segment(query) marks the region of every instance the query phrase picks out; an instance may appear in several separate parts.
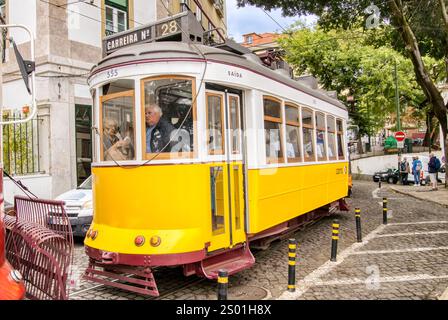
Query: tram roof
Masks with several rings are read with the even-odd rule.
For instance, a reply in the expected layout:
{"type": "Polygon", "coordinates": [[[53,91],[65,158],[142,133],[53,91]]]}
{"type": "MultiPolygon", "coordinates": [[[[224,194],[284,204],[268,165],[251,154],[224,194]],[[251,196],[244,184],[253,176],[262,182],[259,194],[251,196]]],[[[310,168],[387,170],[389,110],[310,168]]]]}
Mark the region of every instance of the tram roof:
{"type": "Polygon", "coordinates": [[[199,44],[191,44],[180,42],[166,42],[158,42],[137,44],[117,50],[101,60],[98,64],[94,65],[91,71],[91,76],[96,73],[114,66],[120,65],[126,63],[130,63],[147,59],[164,59],[187,58],[204,58],[211,59],[225,63],[243,67],[254,71],[258,73],[320,99],[336,106],[342,109],[347,110],[346,106],[338,100],[331,97],[317,90],[308,87],[286,76],[280,74],[264,66],[260,63],[254,62],[251,58],[246,55],[240,55],[221,49],[199,44]],[[197,53],[199,48],[202,54],[197,53]]]}

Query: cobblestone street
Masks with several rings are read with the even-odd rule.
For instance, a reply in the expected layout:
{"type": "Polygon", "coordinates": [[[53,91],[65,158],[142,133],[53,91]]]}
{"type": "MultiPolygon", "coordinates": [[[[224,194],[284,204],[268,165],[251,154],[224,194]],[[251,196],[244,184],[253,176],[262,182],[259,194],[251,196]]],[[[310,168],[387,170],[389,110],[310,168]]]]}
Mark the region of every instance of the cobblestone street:
{"type": "MultiPolygon", "coordinates": [[[[296,275],[297,279],[297,290],[293,293],[284,292],[287,286],[288,267],[287,258],[288,247],[287,240],[274,242],[269,249],[261,251],[254,250],[256,264],[250,269],[229,278],[229,299],[303,299],[307,300],[324,299],[438,299],[448,287],[448,227],[448,208],[394,192],[386,185],[379,191],[377,184],[365,181],[355,181],[353,195],[349,202],[352,210],[347,213],[339,213],[321,220],[295,233],[296,238],[299,244],[296,275]],[[337,262],[330,262],[331,224],[336,217],[341,222],[337,262]],[[361,208],[363,243],[356,243],[354,211],[355,206],[361,208]],[[388,197],[389,221],[388,225],[382,225],[382,197],[388,197]]],[[[161,296],[156,299],[216,299],[216,282],[195,277],[183,277],[181,268],[160,268],[154,273],[161,296]]],[[[81,241],[77,241],[72,286],[71,299],[81,300],[86,299],[155,299],[121,290],[94,284],[78,279],[88,264],[81,241]]]]}

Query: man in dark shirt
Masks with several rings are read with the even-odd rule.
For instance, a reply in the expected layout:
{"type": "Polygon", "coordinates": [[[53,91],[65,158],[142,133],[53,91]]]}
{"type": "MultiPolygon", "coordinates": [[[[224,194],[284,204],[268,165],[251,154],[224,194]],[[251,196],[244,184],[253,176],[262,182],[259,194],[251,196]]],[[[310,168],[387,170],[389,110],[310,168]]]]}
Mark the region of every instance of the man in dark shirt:
{"type": "Polygon", "coordinates": [[[170,138],[171,134],[175,129],[173,125],[167,121],[165,119],[161,118],[163,114],[161,108],[156,104],[151,104],[145,108],[146,136],[146,152],[149,153],[167,152],[171,152],[171,148],[172,142],[170,142],[170,138]]]}

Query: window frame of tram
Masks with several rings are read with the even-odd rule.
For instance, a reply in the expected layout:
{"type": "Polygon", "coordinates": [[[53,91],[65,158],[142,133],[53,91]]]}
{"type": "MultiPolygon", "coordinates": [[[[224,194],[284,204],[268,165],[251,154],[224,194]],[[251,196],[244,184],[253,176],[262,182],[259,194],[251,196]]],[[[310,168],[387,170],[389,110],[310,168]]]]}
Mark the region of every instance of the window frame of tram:
{"type": "Polygon", "coordinates": [[[328,156],[329,160],[337,160],[336,145],[337,147],[336,136],[336,119],[335,117],[331,115],[327,115],[327,129],[328,151],[328,156]]]}
{"type": "Polygon", "coordinates": [[[282,101],[274,97],[268,96],[263,96],[263,125],[265,145],[265,149],[266,163],[268,164],[281,163],[285,163],[283,140],[283,112],[282,114],[283,105],[282,101]],[[278,135],[277,137],[279,145],[279,149],[273,151],[277,153],[277,157],[272,157],[271,154],[272,149],[271,145],[271,141],[274,136],[272,131],[275,131],[278,130],[278,135]],[[266,128],[273,125],[279,128],[266,128]]]}
{"type": "Polygon", "coordinates": [[[206,92],[206,117],[207,139],[207,145],[208,155],[225,155],[225,128],[224,105],[224,101],[225,95],[211,92],[206,92]],[[220,102],[218,112],[215,112],[217,105],[211,103],[213,98],[218,98],[220,102]],[[216,126],[220,123],[221,131],[216,126]],[[212,123],[216,124],[211,128],[212,123]],[[219,141],[218,133],[221,136],[219,141]]]}
{"type": "Polygon", "coordinates": [[[233,95],[229,95],[229,117],[230,117],[229,121],[231,133],[230,146],[231,153],[235,155],[241,153],[241,146],[242,142],[241,137],[241,110],[240,97],[233,95]],[[232,100],[237,102],[234,106],[232,103],[232,100]],[[235,106],[235,112],[233,115],[232,110],[235,106]],[[236,120],[236,122],[233,121],[236,120]]]}
{"type": "Polygon", "coordinates": [[[326,161],[327,159],[327,152],[326,133],[325,114],[321,112],[315,112],[315,123],[316,131],[315,129],[316,145],[316,153],[318,161],[326,161]],[[322,145],[321,152],[321,156],[319,156],[319,145],[322,145]],[[318,139],[320,134],[324,135],[323,136],[322,139],[318,139]],[[323,141],[323,143],[319,143],[319,141],[323,141]]]}
{"type": "Polygon", "coordinates": [[[104,4],[105,8],[104,7],[105,27],[105,35],[108,36],[120,32],[127,30],[129,27],[129,0],[105,0],[104,4]],[[120,13],[124,14],[124,24],[119,22],[119,15],[120,13]],[[120,25],[123,26],[120,30],[120,25]]]}
{"type": "MultiPolygon", "coordinates": [[[[198,153],[197,132],[197,100],[194,96],[196,95],[196,79],[193,77],[173,75],[167,76],[158,76],[145,78],[141,80],[141,102],[142,150],[143,159],[149,160],[152,159],[164,160],[171,159],[189,159],[196,158],[198,153]],[[183,97],[178,95],[178,100],[185,99],[190,100],[189,104],[179,103],[178,106],[184,105],[187,111],[183,114],[179,113],[180,108],[170,110],[168,107],[160,102],[161,97],[158,97],[157,100],[146,103],[146,84],[151,82],[154,83],[158,81],[172,81],[180,83],[190,83],[190,97],[183,97]],[[170,134],[169,145],[166,142],[158,152],[147,152],[147,136],[146,113],[145,109],[150,105],[158,104],[162,112],[160,119],[164,119],[164,121],[170,123],[164,126],[174,128],[170,134]],[[172,115],[176,112],[179,117],[172,117],[169,120],[165,115],[172,115]],[[185,115],[189,115],[190,121],[186,122],[185,115]],[[171,151],[160,151],[168,148],[164,146],[169,146],[171,151]],[[175,127],[178,123],[182,125],[181,129],[175,127]],[[177,143],[173,142],[177,135],[177,143]],[[173,119],[175,122],[177,118],[177,122],[173,123],[173,119]]],[[[158,130],[160,135],[164,133],[156,127],[151,130],[158,130]]],[[[169,94],[166,94],[165,100],[169,98],[169,94]]],[[[181,89],[178,94],[184,94],[181,89]]],[[[149,131],[152,137],[153,131],[149,131]]],[[[147,112],[152,113],[152,111],[147,112]]]]}
{"type": "Polygon", "coordinates": [[[310,108],[306,107],[302,107],[301,110],[302,135],[302,139],[304,159],[305,162],[312,162],[316,161],[316,157],[315,134],[315,128],[314,111],[310,108]],[[309,143],[311,147],[311,151],[310,156],[306,147],[309,143]],[[308,142],[304,141],[309,135],[310,141],[308,142]]]}
{"type": "Polygon", "coordinates": [[[286,155],[288,163],[293,163],[302,162],[302,146],[300,118],[301,118],[300,111],[300,107],[292,103],[286,102],[284,106],[285,112],[285,126],[286,148],[286,155]],[[291,137],[291,133],[295,132],[296,143],[292,142],[291,137]],[[288,110],[296,110],[292,113],[288,112],[288,110]],[[295,155],[290,156],[292,151],[295,155]]]}
{"type": "Polygon", "coordinates": [[[136,159],[135,139],[136,135],[135,89],[135,81],[132,79],[121,79],[109,83],[102,86],[101,90],[99,114],[100,150],[100,161],[131,161],[136,159]],[[131,85],[130,89],[124,85],[131,85]],[[104,105],[108,102],[108,106],[104,105]],[[106,160],[106,153],[108,158],[106,160]]]}
{"type": "Polygon", "coordinates": [[[346,154],[344,146],[344,135],[343,120],[338,118],[336,120],[336,125],[337,151],[337,156],[339,160],[345,160],[346,158],[346,154]]]}

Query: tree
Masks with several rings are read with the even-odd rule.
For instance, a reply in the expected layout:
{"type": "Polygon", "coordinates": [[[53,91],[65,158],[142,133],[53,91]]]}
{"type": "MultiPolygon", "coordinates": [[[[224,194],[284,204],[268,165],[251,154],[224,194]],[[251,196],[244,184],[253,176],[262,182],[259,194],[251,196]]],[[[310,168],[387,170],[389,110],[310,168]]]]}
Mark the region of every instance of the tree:
{"type": "MultiPolygon", "coordinates": [[[[279,39],[279,43],[286,53],[285,59],[292,65],[298,74],[308,73],[319,78],[320,82],[326,90],[335,90],[338,94],[338,98],[342,101],[347,101],[347,96],[355,96],[356,102],[348,106],[349,113],[353,123],[358,127],[360,135],[368,135],[369,137],[382,128],[391,115],[396,113],[395,92],[395,80],[393,74],[393,61],[398,61],[398,68],[399,90],[403,105],[421,109],[426,100],[413,75],[411,61],[387,46],[375,47],[370,44],[370,38],[360,30],[347,31],[340,29],[326,32],[320,28],[313,29],[298,23],[298,29],[279,39]],[[352,40],[357,37],[357,41],[352,40]]],[[[435,63],[434,59],[428,59],[431,63],[435,63]]]]}
{"type": "MultiPolygon", "coordinates": [[[[349,29],[358,28],[363,17],[371,20],[378,20],[379,15],[384,28],[390,30],[391,38],[397,40],[391,43],[395,49],[405,52],[412,62],[417,82],[422,89],[436,117],[441,124],[445,148],[445,159],[448,159],[447,113],[448,109],[436,84],[430,75],[432,66],[428,66],[423,59],[424,54],[429,54],[435,58],[443,58],[448,62],[448,15],[446,10],[447,0],[390,0],[378,2],[375,7],[371,6],[371,0],[332,0],[328,1],[318,0],[237,0],[240,6],[247,4],[255,5],[269,10],[273,8],[282,8],[284,15],[299,15],[314,14],[319,17],[319,25],[326,29],[339,28],[349,29]],[[364,14],[366,10],[371,9],[368,14],[364,14]]],[[[446,164],[446,177],[448,181],[448,160],[446,164]]]]}

